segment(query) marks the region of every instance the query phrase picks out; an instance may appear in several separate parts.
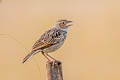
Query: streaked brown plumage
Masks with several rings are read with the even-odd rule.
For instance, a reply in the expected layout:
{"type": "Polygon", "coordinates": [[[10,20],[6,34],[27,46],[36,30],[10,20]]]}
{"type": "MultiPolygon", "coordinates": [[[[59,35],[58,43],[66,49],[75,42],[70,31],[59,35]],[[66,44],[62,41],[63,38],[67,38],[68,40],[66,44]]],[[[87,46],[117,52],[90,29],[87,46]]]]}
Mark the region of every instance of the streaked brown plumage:
{"type": "Polygon", "coordinates": [[[52,29],[49,30],[44,33],[40,38],[40,39],[37,40],[33,46],[32,49],[31,53],[30,53],[23,59],[23,63],[24,63],[33,55],[34,55],[39,52],[43,52],[41,53],[49,60],[51,59],[56,60],[47,54],[48,53],[52,52],[60,48],[63,44],[65,39],[66,39],[67,31],[69,27],[70,26],[72,25],[67,25],[67,24],[72,22],[73,21],[64,20],[60,20],[58,21],[57,22],[52,29]]]}

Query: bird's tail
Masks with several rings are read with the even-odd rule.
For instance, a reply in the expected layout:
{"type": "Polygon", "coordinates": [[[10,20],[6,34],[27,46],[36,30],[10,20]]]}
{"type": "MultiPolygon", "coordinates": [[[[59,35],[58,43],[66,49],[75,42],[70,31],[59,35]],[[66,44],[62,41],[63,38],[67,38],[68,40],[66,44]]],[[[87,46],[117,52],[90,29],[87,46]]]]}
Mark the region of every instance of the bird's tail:
{"type": "Polygon", "coordinates": [[[24,63],[28,60],[34,55],[40,51],[33,51],[30,53],[24,58],[22,63],[24,63]]]}
{"type": "Polygon", "coordinates": [[[24,63],[29,59],[31,58],[34,53],[32,52],[30,53],[24,58],[22,63],[24,63]]]}

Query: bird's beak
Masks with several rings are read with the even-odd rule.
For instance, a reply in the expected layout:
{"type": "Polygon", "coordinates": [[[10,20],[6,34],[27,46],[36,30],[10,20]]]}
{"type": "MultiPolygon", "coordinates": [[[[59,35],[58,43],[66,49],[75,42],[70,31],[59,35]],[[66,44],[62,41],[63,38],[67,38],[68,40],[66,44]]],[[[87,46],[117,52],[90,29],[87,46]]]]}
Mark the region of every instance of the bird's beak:
{"type": "Polygon", "coordinates": [[[67,21],[67,25],[68,27],[73,25],[72,24],[68,24],[68,23],[72,23],[72,21],[67,21]]]}
{"type": "Polygon", "coordinates": [[[71,23],[73,21],[67,21],[67,23],[71,23]]]}

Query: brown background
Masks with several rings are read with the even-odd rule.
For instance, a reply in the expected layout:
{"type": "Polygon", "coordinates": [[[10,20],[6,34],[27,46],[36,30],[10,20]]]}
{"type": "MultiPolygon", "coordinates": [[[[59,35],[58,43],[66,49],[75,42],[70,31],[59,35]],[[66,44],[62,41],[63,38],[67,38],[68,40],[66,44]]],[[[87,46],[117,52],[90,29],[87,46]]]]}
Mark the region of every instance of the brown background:
{"type": "Polygon", "coordinates": [[[32,58],[25,64],[24,65],[21,63],[23,58],[28,54],[31,49],[31,47],[34,43],[39,37],[42,33],[50,28],[54,25],[56,21],[60,19],[64,19],[73,20],[73,24],[74,24],[70,29],[68,33],[67,39],[63,47],[55,52],[54,51],[51,55],[53,56],[59,60],[61,60],[63,64],[64,80],[120,80],[120,0],[1,0],[0,3],[0,34],[8,34],[6,35],[0,35],[0,80],[47,80],[46,69],[46,59],[40,54],[38,54],[32,58]],[[29,51],[28,51],[24,48],[26,47],[29,51]]]}

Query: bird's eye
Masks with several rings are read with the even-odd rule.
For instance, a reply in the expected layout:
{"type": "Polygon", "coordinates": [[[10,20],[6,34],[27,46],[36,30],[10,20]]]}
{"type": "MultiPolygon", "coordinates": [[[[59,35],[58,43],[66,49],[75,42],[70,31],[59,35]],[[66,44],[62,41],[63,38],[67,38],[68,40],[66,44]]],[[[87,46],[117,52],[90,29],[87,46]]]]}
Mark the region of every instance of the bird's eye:
{"type": "Polygon", "coordinates": [[[63,23],[64,25],[64,22],[63,23]]]}

